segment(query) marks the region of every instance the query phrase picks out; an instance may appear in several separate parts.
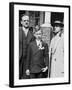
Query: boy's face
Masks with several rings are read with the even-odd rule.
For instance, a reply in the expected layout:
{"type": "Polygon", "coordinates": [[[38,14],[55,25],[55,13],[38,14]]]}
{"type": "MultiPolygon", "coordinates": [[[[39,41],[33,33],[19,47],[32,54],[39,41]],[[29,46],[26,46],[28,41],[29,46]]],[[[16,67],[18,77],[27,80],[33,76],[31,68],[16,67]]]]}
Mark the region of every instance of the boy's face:
{"type": "Polygon", "coordinates": [[[39,26],[38,25],[34,28],[38,31],[39,30],[39,26]]]}
{"type": "Polygon", "coordinates": [[[37,37],[35,38],[41,40],[42,38],[42,31],[40,30],[36,32],[35,32],[34,36],[37,37]]]}

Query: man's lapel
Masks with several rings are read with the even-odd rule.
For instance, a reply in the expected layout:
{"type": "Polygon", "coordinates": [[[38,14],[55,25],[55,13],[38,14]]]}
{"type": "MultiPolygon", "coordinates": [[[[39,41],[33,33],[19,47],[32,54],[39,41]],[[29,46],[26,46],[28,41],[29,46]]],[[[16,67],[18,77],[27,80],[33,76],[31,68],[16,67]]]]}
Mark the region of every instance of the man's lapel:
{"type": "Polygon", "coordinates": [[[21,28],[22,32],[22,36],[23,40],[26,38],[25,33],[23,30],[23,28],[21,28]]]}
{"type": "Polygon", "coordinates": [[[33,43],[33,55],[34,55],[40,51],[38,45],[37,47],[36,39],[33,43]]]}
{"type": "Polygon", "coordinates": [[[22,29],[22,34],[24,39],[27,38],[27,43],[28,45],[33,36],[31,32],[29,30],[27,35],[26,37],[24,30],[23,32],[23,27],[22,29]]]}
{"type": "Polygon", "coordinates": [[[30,40],[31,40],[33,35],[32,34],[29,30],[27,36],[27,44],[29,44],[30,40]]]}

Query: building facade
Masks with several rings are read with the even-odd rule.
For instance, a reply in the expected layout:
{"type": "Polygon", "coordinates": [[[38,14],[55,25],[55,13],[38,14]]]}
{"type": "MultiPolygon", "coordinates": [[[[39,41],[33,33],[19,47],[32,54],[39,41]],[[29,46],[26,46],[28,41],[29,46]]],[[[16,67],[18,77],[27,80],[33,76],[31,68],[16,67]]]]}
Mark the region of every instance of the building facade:
{"type": "Polygon", "coordinates": [[[47,43],[48,43],[49,46],[51,40],[53,36],[52,29],[53,31],[52,23],[56,20],[61,20],[63,23],[64,15],[63,13],[54,12],[50,12],[46,11],[48,12],[43,11],[45,12],[41,11],[19,11],[19,26],[21,26],[21,22],[20,24],[21,19],[21,15],[24,14],[29,15],[30,21],[30,27],[34,28],[33,29],[33,31],[36,25],[40,25],[43,32],[43,40],[47,43]]]}

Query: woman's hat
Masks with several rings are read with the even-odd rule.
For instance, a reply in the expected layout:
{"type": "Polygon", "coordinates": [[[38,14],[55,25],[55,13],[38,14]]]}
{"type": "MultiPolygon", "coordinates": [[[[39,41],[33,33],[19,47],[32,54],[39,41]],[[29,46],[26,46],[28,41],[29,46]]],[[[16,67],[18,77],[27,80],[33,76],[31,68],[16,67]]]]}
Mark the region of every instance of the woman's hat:
{"type": "Polygon", "coordinates": [[[65,25],[60,21],[56,21],[53,23],[53,27],[58,26],[63,27],[65,25]]]}

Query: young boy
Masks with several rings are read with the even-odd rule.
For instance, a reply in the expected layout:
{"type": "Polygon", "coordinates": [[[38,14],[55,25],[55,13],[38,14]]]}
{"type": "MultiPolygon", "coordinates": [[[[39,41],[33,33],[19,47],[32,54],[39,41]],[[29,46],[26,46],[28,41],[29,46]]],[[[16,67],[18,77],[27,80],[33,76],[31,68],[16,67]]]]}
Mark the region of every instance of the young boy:
{"type": "Polygon", "coordinates": [[[37,30],[36,32],[35,30],[34,37],[35,35],[35,40],[29,44],[28,52],[27,53],[27,57],[26,70],[26,75],[30,75],[30,78],[44,78],[49,75],[46,75],[46,70],[48,73],[48,68],[49,64],[48,66],[49,62],[48,48],[48,45],[42,41],[42,31],[41,30],[37,30]]]}

